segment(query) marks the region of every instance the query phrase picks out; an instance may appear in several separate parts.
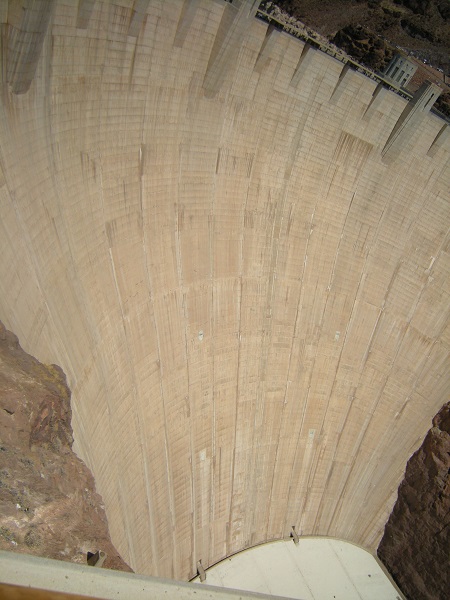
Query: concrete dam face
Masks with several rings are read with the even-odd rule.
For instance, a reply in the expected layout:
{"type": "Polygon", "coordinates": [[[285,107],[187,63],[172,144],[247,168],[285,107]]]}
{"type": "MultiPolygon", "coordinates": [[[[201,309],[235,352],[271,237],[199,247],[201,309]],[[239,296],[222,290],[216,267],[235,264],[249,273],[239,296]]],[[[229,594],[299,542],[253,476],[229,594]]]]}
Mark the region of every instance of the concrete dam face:
{"type": "Polygon", "coordinates": [[[301,534],[335,536],[375,551],[397,495],[407,460],[420,444],[432,418],[448,396],[450,332],[449,141],[446,123],[430,111],[436,89],[430,87],[410,102],[326,54],[254,17],[258,3],[242,0],[231,4],[217,0],[21,1],[0,3],[2,74],[0,109],[0,319],[39,360],[63,367],[72,391],[75,449],[91,469],[105,504],[112,539],[125,560],[138,572],[186,579],[196,575],[198,559],[206,567],[237,551],[270,540],[288,537],[293,524],[301,534]]]}

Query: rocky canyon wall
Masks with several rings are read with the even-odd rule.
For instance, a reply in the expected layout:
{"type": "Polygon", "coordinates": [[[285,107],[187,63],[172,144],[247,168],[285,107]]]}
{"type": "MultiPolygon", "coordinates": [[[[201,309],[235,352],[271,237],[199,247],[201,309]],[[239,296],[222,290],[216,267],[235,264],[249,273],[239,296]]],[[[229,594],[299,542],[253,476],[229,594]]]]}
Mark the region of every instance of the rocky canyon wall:
{"type": "Polygon", "coordinates": [[[63,372],[54,365],[44,365],[22,350],[16,336],[7,330],[0,321],[0,549],[86,564],[86,552],[101,550],[108,554],[104,566],[116,570],[131,571],[110,541],[107,522],[101,497],[96,493],[92,474],[72,450],[70,394],[63,372]]]}
{"type": "Polygon", "coordinates": [[[429,431],[420,449],[412,456],[407,465],[405,477],[399,489],[398,498],[387,524],[377,554],[385,564],[405,594],[412,600],[444,600],[448,598],[449,582],[450,516],[450,486],[449,482],[450,460],[450,402],[447,402],[433,420],[433,426],[429,431]]]}

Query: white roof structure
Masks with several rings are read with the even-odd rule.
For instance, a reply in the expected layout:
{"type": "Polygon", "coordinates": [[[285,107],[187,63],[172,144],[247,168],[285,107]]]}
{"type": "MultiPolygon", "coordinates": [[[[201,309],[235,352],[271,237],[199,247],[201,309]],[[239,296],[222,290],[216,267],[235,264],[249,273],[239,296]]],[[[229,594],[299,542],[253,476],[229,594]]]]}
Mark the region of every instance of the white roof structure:
{"type": "Polygon", "coordinates": [[[404,597],[380,565],[379,561],[368,552],[350,543],[330,538],[299,537],[299,544],[288,541],[279,541],[258,546],[229,557],[206,571],[206,583],[209,585],[288,597],[301,600],[399,600],[404,597]]]}

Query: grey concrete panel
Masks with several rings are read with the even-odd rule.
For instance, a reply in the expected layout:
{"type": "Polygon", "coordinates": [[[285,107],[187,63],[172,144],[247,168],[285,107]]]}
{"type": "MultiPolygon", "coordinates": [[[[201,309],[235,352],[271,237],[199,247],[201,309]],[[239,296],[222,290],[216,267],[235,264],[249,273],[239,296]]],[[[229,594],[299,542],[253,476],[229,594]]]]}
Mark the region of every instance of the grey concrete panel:
{"type": "Polygon", "coordinates": [[[444,148],[446,143],[449,138],[450,133],[450,129],[448,124],[444,124],[434,139],[427,153],[431,158],[439,149],[444,148]]]}
{"type": "Polygon", "coordinates": [[[78,6],[77,21],[77,28],[86,29],[88,25],[92,12],[93,8],[94,8],[95,0],[79,0],[78,6]]]}
{"type": "Polygon", "coordinates": [[[9,4],[8,21],[2,32],[6,39],[2,41],[3,48],[2,59],[5,63],[3,69],[6,74],[6,80],[10,85],[13,93],[20,94],[25,93],[31,85],[40,56],[47,28],[55,6],[55,0],[35,0],[31,2],[25,2],[23,6],[18,2],[9,4]]]}
{"type": "Polygon", "coordinates": [[[141,28],[143,22],[146,16],[147,11],[150,0],[135,0],[133,5],[129,28],[128,35],[135,37],[137,37],[141,28]]]}
{"type": "Polygon", "coordinates": [[[393,129],[383,149],[382,153],[385,161],[394,160],[406,145],[416,131],[420,129],[424,121],[426,113],[430,110],[442,91],[438,86],[429,82],[425,82],[414,96],[411,102],[408,102],[393,129]]]}
{"type": "Polygon", "coordinates": [[[383,84],[379,83],[373,93],[371,100],[369,104],[364,112],[363,119],[367,121],[371,118],[378,109],[387,93],[388,93],[385,87],[383,87],[383,84]]]}
{"type": "Polygon", "coordinates": [[[294,74],[291,81],[291,86],[297,86],[302,77],[303,73],[307,70],[311,63],[314,57],[316,50],[308,44],[304,44],[302,52],[294,74]]]}
{"type": "Polygon", "coordinates": [[[268,26],[265,38],[255,64],[255,71],[260,73],[267,67],[276,44],[281,33],[273,26],[268,26]]]}
{"type": "Polygon", "coordinates": [[[178,25],[174,42],[174,47],[182,47],[189,30],[192,27],[195,16],[196,16],[197,10],[200,4],[200,0],[184,0],[182,9],[178,25]]]}

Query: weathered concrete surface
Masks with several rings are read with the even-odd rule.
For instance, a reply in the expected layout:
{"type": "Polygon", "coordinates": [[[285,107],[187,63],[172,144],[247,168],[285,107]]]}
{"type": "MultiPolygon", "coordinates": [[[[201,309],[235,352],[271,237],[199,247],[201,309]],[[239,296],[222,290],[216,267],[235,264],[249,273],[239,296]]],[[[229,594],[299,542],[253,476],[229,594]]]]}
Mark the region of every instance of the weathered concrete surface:
{"type": "Polygon", "coordinates": [[[378,551],[379,556],[392,574],[404,593],[412,600],[447,600],[450,587],[449,566],[450,534],[450,403],[446,403],[433,420],[433,426],[429,431],[421,447],[408,462],[404,479],[399,489],[398,498],[387,524],[378,551]]]}
{"type": "MultiPolygon", "coordinates": [[[[443,133],[427,156],[444,123],[427,111],[384,163],[381,154],[407,101],[391,93],[379,94],[366,118],[376,83],[317,50],[301,62],[303,43],[282,33],[266,41],[268,25],[237,11],[246,21],[242,28],[223,1],[198,0],[194,13],[180,0],[142,2],[97,0],[95,4],[55,1],[29,90],[19,95],[3,80],[0,98],[0,315],[28,351],[44,362],[61,364],[72,391],[74,447],[90,468],[105,504],[112,539],[125,560],[137,571],[168,577],[192,578],[199,559],[205,567],[256,543],[287,537],[293,524],[302,534],[338,536],[375,552],[393,505],[408,457],[419,447],[449,388],[449,141],[443,133]]],[[[9,4],[0,2],[0,21],[9,22],[9,4]]]]}
{"type": "Polygon", "coordinates": [[[87,468],[71,449],[72,443],[70,395],[63,372],[56,365],[45,366],[22,350],[15,335],[5,329],[0,321],[0,549],[86,564],[86,552],[100,549],[109,554],[103,567],[130,571],[110,541],[105,513],[101,498],[96,492],[92,475],[87,468]]]}
{"type": "Polygon", "coordinates": [[[80,596],[71,596],[78,593],[84,598],[116,600],[192,600],[290,600],[282,597],[218,588],[204,584],[200,586],[194,584],[109,570],[94,568],[76,564],[65,564],[52,560],[3,552],[0,551],[0,582],[16,587],[12,590],[0,584],[0,597],[9,600],[24,598],[28,600],[81,600],[80,596]],[[29,587],[41,590],[52,590],[54,595],[34,594],[29,587]],[[66,599],[65,594],[71,594],[66,599]]]}

